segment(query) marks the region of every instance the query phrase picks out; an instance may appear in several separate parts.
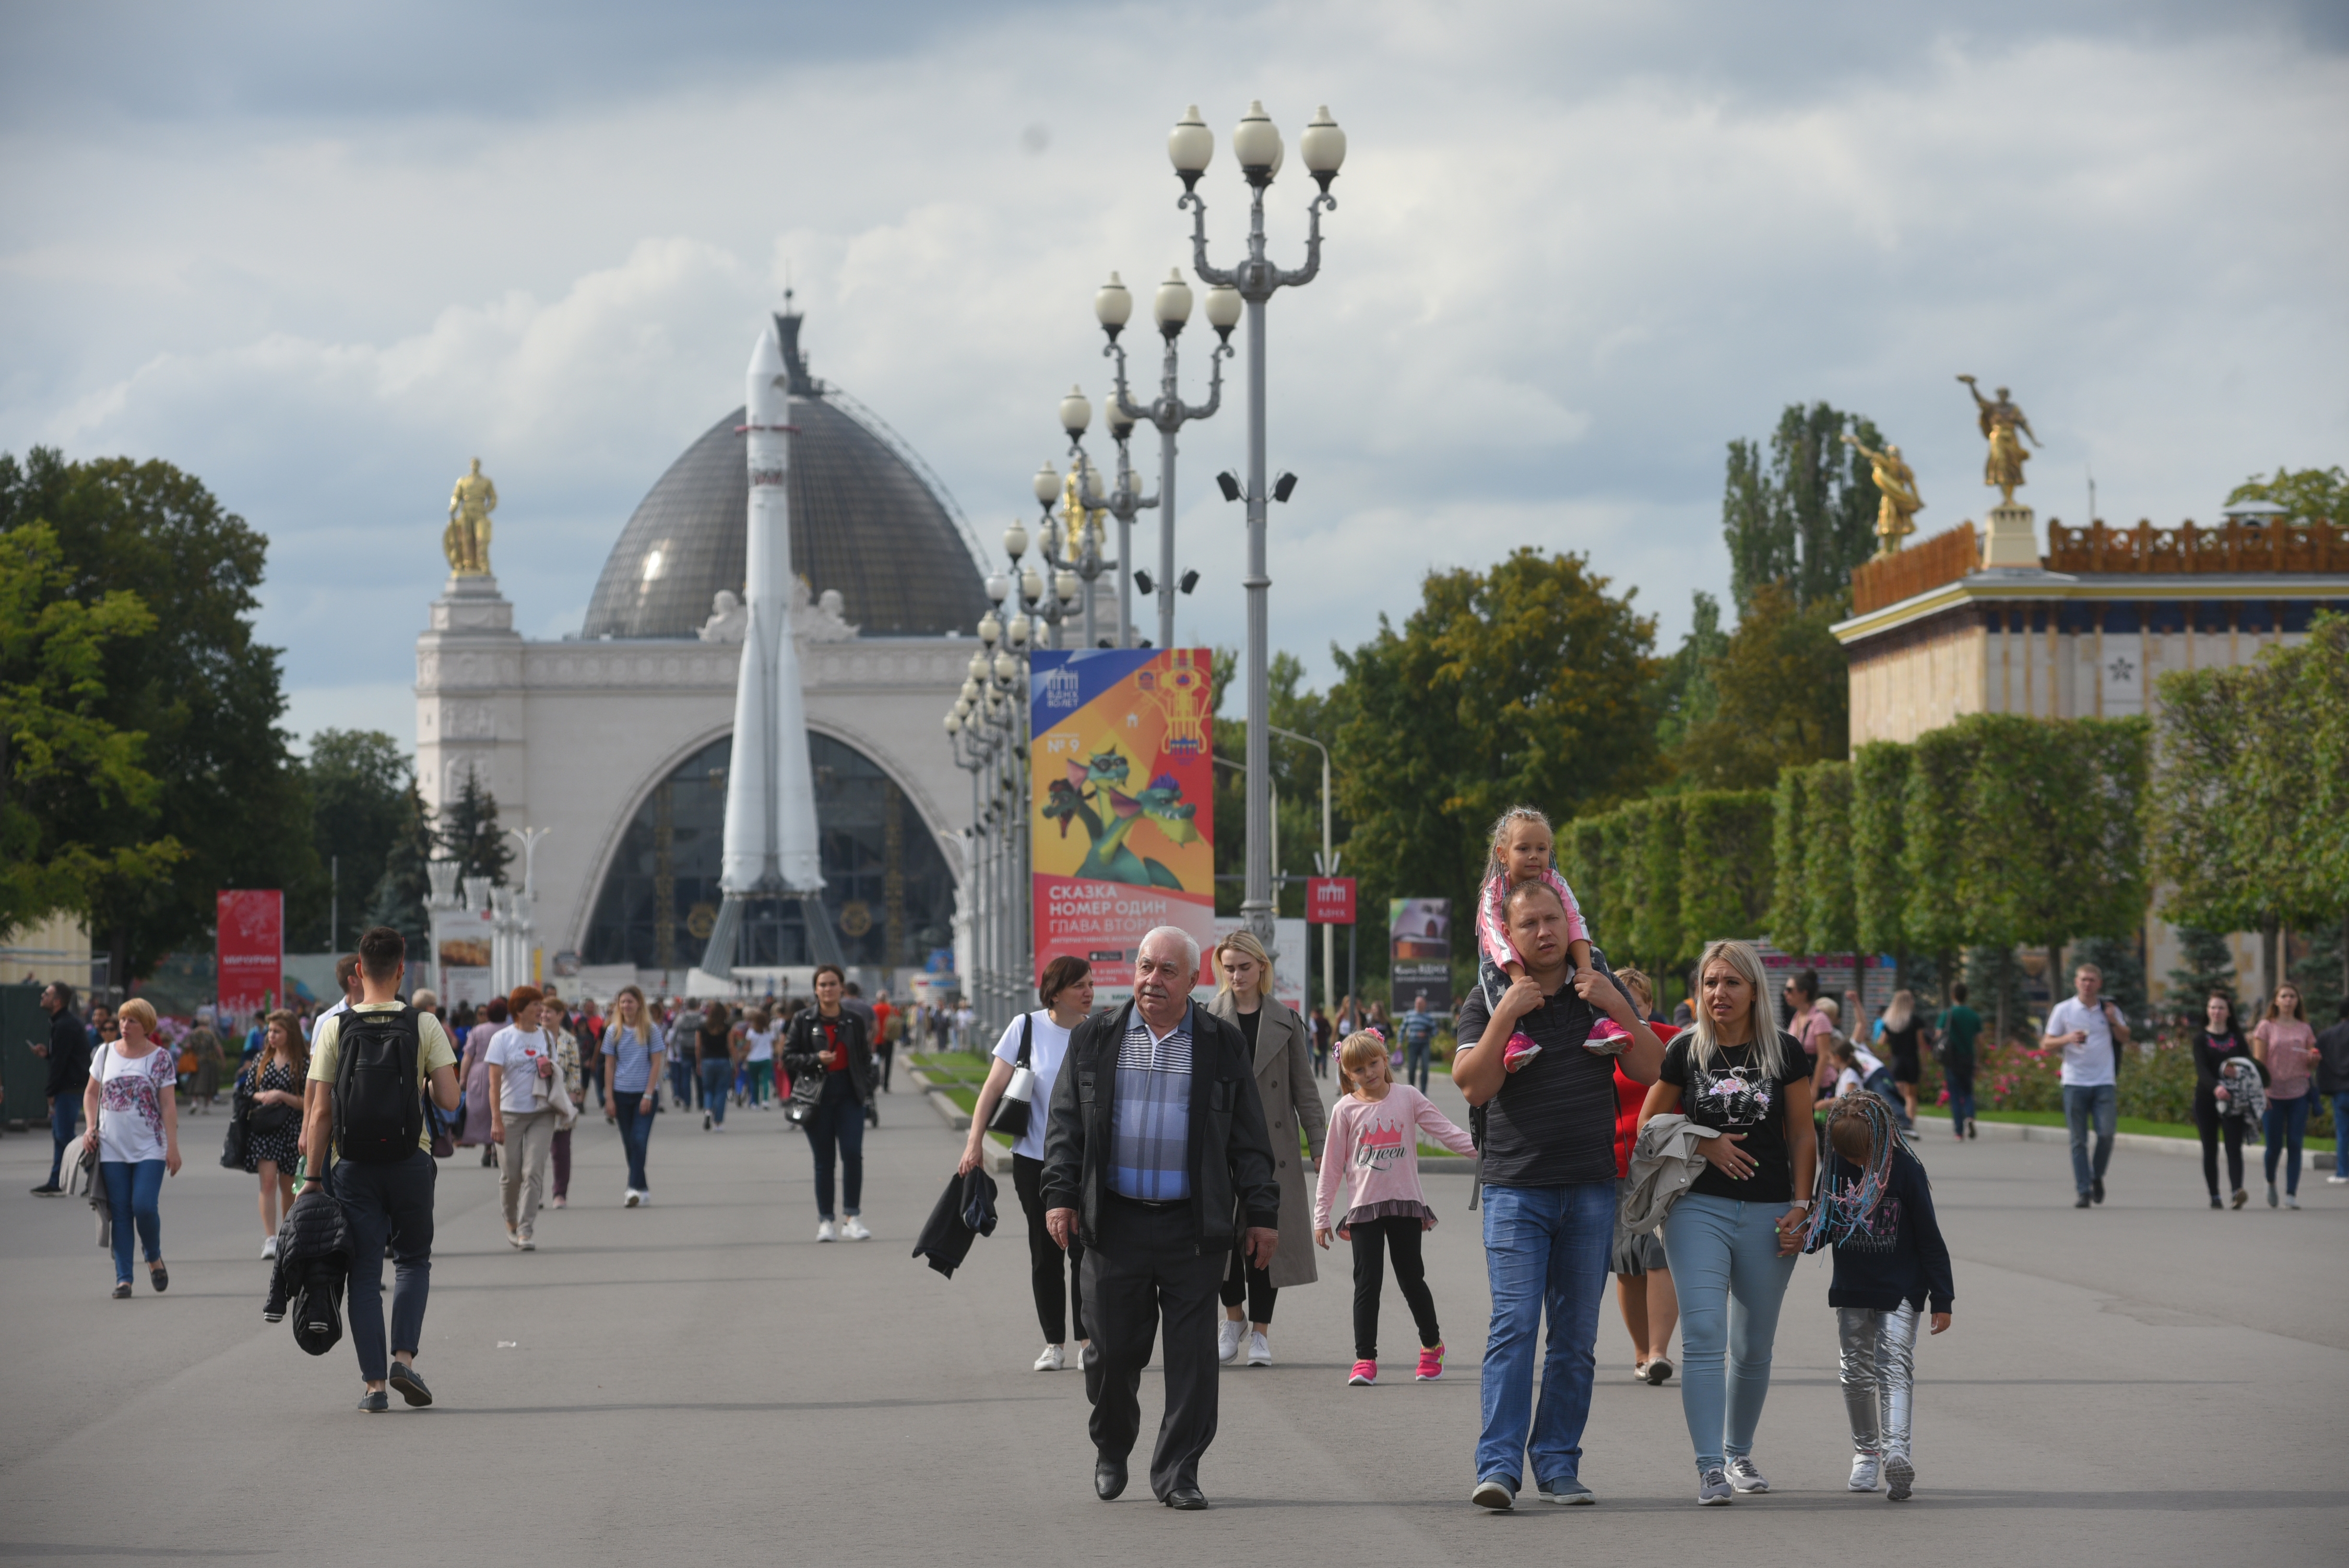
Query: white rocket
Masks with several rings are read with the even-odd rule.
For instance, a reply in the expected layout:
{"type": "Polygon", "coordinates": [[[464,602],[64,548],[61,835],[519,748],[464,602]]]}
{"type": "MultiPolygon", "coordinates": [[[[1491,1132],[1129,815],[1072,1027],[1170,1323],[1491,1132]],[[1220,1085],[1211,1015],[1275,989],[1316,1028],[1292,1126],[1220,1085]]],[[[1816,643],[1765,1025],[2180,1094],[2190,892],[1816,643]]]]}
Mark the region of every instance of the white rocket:
{"type": "Polygon", "coordinates": [[[703,959],[702,969],[719,978],[728,977],[735,962],[745,904],[753,898],[799,900],[807,918],[813,958],[836,957],[837,944],[818,895],[823,887],[801,678],[791,618],[792,593],[788,483],[792,432],[790,383],[776,321],[771,320],[759,335],[746,374],[745,450],[749,474],[745,589],[747,629],[740,670],[720,861],[721,906],[703,959]]]}

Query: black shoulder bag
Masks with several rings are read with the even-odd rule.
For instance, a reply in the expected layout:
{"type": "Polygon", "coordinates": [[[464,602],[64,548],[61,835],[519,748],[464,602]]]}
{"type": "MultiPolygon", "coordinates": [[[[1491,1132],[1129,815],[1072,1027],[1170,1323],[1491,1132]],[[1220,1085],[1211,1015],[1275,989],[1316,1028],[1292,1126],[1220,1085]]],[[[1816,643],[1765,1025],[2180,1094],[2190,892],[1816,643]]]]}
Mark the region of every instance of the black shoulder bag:
{"type": "Polygon", "coordinates": [[[1031,1066],[1033,1014],[1023,1015],[1020,1047],[1013,1072],[988,1122],[988,1130],[1005,1134],[1016,1140],[1026,1134],[1032,1116],[1035,1079],[1031,1066]]]}

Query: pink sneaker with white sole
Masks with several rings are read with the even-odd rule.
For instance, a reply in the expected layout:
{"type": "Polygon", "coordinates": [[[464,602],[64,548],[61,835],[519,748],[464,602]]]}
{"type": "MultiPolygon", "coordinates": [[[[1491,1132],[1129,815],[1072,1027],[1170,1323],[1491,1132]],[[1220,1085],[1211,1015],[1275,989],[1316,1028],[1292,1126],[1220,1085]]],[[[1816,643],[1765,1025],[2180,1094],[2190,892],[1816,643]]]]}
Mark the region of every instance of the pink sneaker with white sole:
{"type": "Polygon", "coordinates": [[[1372,1360],[1358,1360],[1353,1365],[1349,1379],[1349,1386],[1370,1386],[1374,1384],[1377,1377],[1377,1363],[1372,1360]]]}
{"type": "Polygon", "coordinates": [[[1443,1374],[1445,1346],[1440,1344],[1433,1347],[1423,1347],[1420,1353],[1417,1368],[1414,1375],[1415,1380],[1431,1381],[1440,1378],[1443,1374]]]}

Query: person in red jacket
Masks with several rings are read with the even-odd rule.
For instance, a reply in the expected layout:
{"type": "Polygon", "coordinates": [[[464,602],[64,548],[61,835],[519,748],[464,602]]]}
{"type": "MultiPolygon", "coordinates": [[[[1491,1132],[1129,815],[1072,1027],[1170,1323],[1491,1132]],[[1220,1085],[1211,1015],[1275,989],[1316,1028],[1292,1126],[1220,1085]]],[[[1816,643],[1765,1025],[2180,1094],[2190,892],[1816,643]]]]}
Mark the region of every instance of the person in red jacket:
{"type": "MultiPolygon", "coordinates": [[[[1655,1386],[1671,1377],[1673,1367],[1666,1353],[1678,1319],[1678,1302],[1660,1235],[1653,1232],[1635,1236],[1618,1235],[1609,1268],[1616,1276],[1619,1306],[1635,1350],[1634,1378],[1655,1386]]],[[[1630,1156],[1637,1140],[1641,1109],[1650,1087],[1624,1075],[1619,1061],[1614,1077],[1619,1109],[1616,1124],[1615,1154],[1619,1181],[1627,1179],[1630,1156]]],[[[1653,1013],[1653,984],[1642,971],[1624,967],[1614,972],[1661,1042],[1668,1043],[1680,1030],[1653,1013]]]]}

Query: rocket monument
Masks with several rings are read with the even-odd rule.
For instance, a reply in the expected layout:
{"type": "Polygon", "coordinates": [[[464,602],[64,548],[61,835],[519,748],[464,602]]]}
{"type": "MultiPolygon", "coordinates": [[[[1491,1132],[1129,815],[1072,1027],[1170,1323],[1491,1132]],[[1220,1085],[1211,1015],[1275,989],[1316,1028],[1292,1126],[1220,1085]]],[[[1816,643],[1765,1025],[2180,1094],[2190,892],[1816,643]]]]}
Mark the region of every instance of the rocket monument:
{"type": "Polygon", "coordinates": [[[771,318],[758,336],[746,374],[744,442],[749,476],[745,591],[747,627],[739,675],[720,859],[721,904],[699,967],[716,978],[729,978],[739,961],[749,905],[755,900],[795,901],[802,913],[809,944],[802,962],[840,962],[838,944],[822,901],[823,879],[801,678],[791,614],[792,601],[789,488],[792,401],[782,348],[781,318],[771,318]]]}

